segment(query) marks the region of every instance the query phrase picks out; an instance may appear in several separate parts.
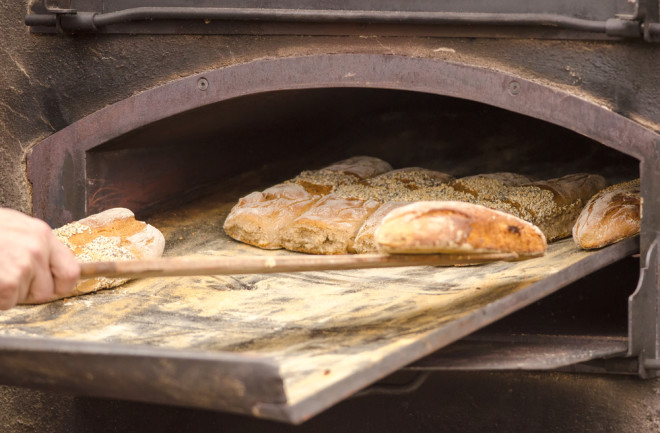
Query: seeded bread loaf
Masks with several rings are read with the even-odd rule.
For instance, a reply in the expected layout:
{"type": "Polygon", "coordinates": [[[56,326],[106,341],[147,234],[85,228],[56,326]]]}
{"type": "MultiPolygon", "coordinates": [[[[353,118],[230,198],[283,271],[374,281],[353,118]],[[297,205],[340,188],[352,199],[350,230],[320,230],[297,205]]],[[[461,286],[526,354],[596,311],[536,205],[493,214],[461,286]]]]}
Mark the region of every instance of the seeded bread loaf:
{"type": "MultiPolygon", "coordinates": [[[[166,242],[161,232],[154,227],[135,219],[133,212],[124,208],[113,208],[66,225],[54,230],[55,235],[74,253],[79,262],[111,261],[156,258],[162,256],[166,242]]],[[[79,281],[70,297],[118,286],[127,281],[126,279],[100,277],[79,281]]]]}
{"type": "Polygon", "coordinates": [[[538,181],[531,181],[526,177],[509,173],[494,173],[485,175],[479,175],[458,179],[452,184],[453,188],[469,195],[464,201],[503,211],[535,224],[543,231],[548,241],[553,241],[570,236],[572,227],[586,201],[597,192],[608,185],[602,176],[587,174],[572,174],[560,178],[538,181]]]}
{"type": "Polygon", "coordinates": [[[378,158],[366,156],[357,156],[345,160],[339,161],[319,170],[308,170],[303,172],[287,183],[295,183],[303,186],[306,190],[312,194],[326,195],[334,191],[338,186],[345,185],[353,185],[372,177],[392,170],[390,164],[378,158]]]}
{"type": "Polygon", "coordinates": [[[383,173],[358,183],[338,185],[333,191],[336,195],[345,198],[376,199],[383,202],[394,201],[414,201],[440,199],[448,199],[448,197],[459,198],[452,195],[456,192],[448,185],[454,178],[446,173],[417,167],[408,167],[383,173]]]}
{"type": "Polygon", "coordinates": [[[536,226],[509,214],[471,203],[444,201],[430,201],[413,203],[393,210],[385,217],[375,233],[375,240],[382,251],[395,254],[466,253],[508,252],[518,253],[521,257],[543,255],[547,246],[545,236],[536,226]]]}
{"type": "MultiPolygon", "coordinates": [[[[448,174],[418,167],[411,167],[394,170],[384,161],[375,158],[361,156],[338,162],[321,170],[305,171],[285,184],[300,185],[311,196],[322,196],[333,195],[332,203],[339,199],[364,201],[375,200],[385,205],[391,202],[454,201],[476,204],[508,213],[538,226],[549,242],[570,236],[572,227],[580,211],[591,196],[606,186],[605,179],[600,176],[588,174],[576,174],[548,180],[536,180],[528,176],[507,172],[482,174],[455,179],[448,174]]],[[[362,253],[375,252],[376,245],[373,241],[373,233],[385,212],[385,207],[376,213],[358,233],[359,238],[342,240],[349,252],[353,249],[362,253]]],[[[291,228],[286,244],[280,242],[283,246],[298,251],[319,252],[327,248],[311,247],[311,243],[304,239],[294,240],[291,228]],[[298,243],[306,247],[293,246],[298,243]]],[[[230,236],[256,246],[277,244],[261,242],[236,235],[226,222],[226,230],[230,236]]],[[[250,201],[246,197],[232,210],[232,214],[250,201]]],[[[296,236],[311,235],[311,231],[298,228],[296,236]]],[[[295,219],[283,212],[282,220],[289,218],[288,222],[277,227],[283,227],[295,219]]],[[[315,216],[313,224],[308,219],[305,224],[320,225],[319,219],[315,216]]],[[[264,225],[269,226],[273,223],[265,218],[264,225]]],[[[256,222],[245,223],[247,231],[248,225],[257,226],[256,222]]],[[[339,247],[334,253],[343,252],[343,247],[339,247]]],[[[321,231],[315,229],[317,235],[321,236],[321,231]]],[[[264,200],[263,207],[269,206],[264,200]]],[[[333,236],[326,231],[326,236],[333,236]]],[[[235,231],[242,230],[240,226],[235,231]]]]}
{"type": "Polygon", "coordinates": [[[580,247],[584,249],[600,248],[638,234],[641,226],[641,216],[640,179],[618,184],[605,189],[594,196],[589,200],[577,219],[572,231],[574,241],[580,247]]]}
{"type": "Polygon", "coordinates": [[[607,186],[607,182],[602,176],[590,174],[572,174],[559,178],[533,182],[529,186],[552,194],[552,202],[546,201],[533,202],[529,209],[533,215],[527,220],[537,225],[544,232],[549,242],[571,236],[572,228],[581,211],[589,199],[595,194],[607,186]]]}

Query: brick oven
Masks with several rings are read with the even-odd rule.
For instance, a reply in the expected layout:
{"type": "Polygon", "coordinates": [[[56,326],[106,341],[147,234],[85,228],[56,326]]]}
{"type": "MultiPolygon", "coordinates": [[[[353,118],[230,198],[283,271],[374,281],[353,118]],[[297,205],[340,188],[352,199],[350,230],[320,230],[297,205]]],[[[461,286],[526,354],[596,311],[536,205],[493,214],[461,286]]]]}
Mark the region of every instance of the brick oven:
{"type": "MultiPolygon", "coordinates": [[[[1,204],[28,212],[58,226],[110,207],[128,207],[143,219],[164,225],[173,254],[188,254],[217,246],[211,235],[221,227],[220,215],[210,212],[214,200],[227,202],[295,175],[353,155],[376,155],[396,167],[423,166],[458,176],[507,170],[547,178],[578,172],[599,173],[613,183],[640,176],[643,200],[641,236],[598,251],[474,309],[457,323],[420,330],[380,336],[396,347],[373,357],[386,345],[353,343],[352,326],[310,326],[294,323],[258,342],[250,336],[231,344],[180,346],[158,334],[150,337],[151,328],[194,326],[230,326],[220,319],[192,319],[190,309],[171,319],[156,307],[132,313],[104,313],[116,304],[89,297],[87,308],[96,309],[98,316],[54,304],[4,323],[0,339],[0,384],[81,396],[65,412],[70,420],[79,408],[136,419],[144,402],[156,426],[168,406],[177,407],[180,423],[198,416],[215,423],[227,416],[232,426],[248,425],[259,431],[285,427],[277,421],[336,431],[344,420],[375,417],[381,403],[418,414],[379,427],[416,430],[441,420],[443,407],[433,407],[434,398],[448,406],[456,428],[468,432],[497,424],[514,431],[529,431],[555,421],[558,429],[588,431],[607,426],[618,432],[632,411],[633,425],[653,431],[660,421],[655,375],[660,367],[659,273],[660,101],[658,1],[573,2],[569,5],[543,1],[490,3],[486,2],[326,2],[291,0],[283,2],[71,0],[41,0],[0,6],[7,35],[3,70],[1,204]],[[334,382],[314,377],[314,356],[297,358],[296,348],[313,343],[322,354],[345,344],[347,359],[358,351],[362,357],[334,382]],[[70,313],[83,329],[104,320],[144,322],[143,334],[132,338],[110,332],[95,339],[63,325],[70,313]],[[470,400],[486,405],[492,396],[496,410],[485,410],[481,421],[472,418],[470,400]],[[553,408],[556,414],[583,413],[580,420],[534,412],[539,405],[553,408]],[[435,394],[450,389],[457,394],[456,400],[435,394]],[[521,422],[518,411],[532,412],[531,419],[521,422]],[[514,388],[520,396],[501,396],[514,388]]],[[[256,279],[216,283],[233,290],[260,290],[256,279]]],[[[391,283],[391,289],[416,287],[413,277],[391,283]]],[[[362,290],[360,275],[345,283],[347,289],[362,290]]],[[[78,426],[97,427],[95,418],[82,416],[78,426]]],[[[30,403],[34,395],[25,390],[19,397],[30,403]]],[[[319,276],[320,285],[341,277],[319,276]]]]}

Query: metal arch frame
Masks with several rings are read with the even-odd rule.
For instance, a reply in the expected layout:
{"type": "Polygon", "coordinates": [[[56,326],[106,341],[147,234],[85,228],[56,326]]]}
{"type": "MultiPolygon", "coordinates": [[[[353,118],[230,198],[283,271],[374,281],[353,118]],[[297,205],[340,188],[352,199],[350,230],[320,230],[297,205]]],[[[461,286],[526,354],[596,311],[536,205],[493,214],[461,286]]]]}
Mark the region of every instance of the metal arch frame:
{"type": "Polygon", "coordinates": [[[641,240],[641,272],[639,286],[629,301],[629,356],[640,356],[640,376],[652,376],[660,353],[660,318],[658,314],[658,276],[660,269],[658,254],[660,231],[660,201],[647,198],[660,197],[660,134],[610,110],[599,103],[535,81],[499,71],[466,64],[426,58],[376,54],[325,54],[300,57],[263,59],[204,72],[167,83],[111,105],[72,124],[35,145],[28,156],[28,177],[33,186],[33,203],[35,215],[58,225],[85,215],[86,177],[86,152],[121,135],[154,122],[209,104],[251,94],[283,90],[341,87],[363,87],[414,91],[472,100],[543,120],[574,131],[640,160],[640,173],[644,200],[641,240]]]}

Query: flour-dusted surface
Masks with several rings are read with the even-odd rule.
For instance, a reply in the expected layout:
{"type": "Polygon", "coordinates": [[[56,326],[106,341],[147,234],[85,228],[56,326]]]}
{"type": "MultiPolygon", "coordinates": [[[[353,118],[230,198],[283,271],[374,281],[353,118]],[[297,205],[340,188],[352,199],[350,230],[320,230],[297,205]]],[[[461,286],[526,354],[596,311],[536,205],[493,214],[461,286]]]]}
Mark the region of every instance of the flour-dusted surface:
{"type": "MultiPolygon", "coordinates": [[[[272,360],[277,363],[284,385],[288,409],[306,407],[313,413],[389,373],[487,324],[484,308],[530,290],[576,263],[599,253],[580,251],[569,238],[550,245],[544,257],[519,262],[448,268],[416,267],[366,270],[254,275],[187,277],[135,280],[115,289],[37,306],[24,306],[0,313],[0,341],[5,337],[60,339],[77,342],[178,350],[214,354],[229,353],[272,360]]],[[[163,232],[167,241],[166,256],[198,254],[222,256],[299,254],[282,250],[263,250],[234,241],[224,234],[222,223],[235,201],[250,186],[245,181],[243,187],[228,187],[206,200],[172,210],[147,221],[163,232]]],[[[506,307],[514,310],[532,302],[531,298],[506,307]]],[[[550,292],[560,286],[541,289],[550,292]]]]}

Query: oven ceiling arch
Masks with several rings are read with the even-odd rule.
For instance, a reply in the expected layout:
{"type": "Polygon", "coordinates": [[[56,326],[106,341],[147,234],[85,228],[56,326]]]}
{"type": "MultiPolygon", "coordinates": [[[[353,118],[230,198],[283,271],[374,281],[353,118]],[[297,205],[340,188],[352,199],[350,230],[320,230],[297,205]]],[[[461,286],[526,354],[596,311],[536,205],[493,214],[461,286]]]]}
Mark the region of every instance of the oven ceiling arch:
{"type": "Polygon", "coordinates": [[[208,71],[176,80],[133,96],[102,109],[72,124],[35,145],[28,156],[28,177],[33,187],[33,212],[53,225],[60,225],[86,215],[86,152],[125,134],[161,120],[207,105],[247,95],[283,90],[328,88],[333,87],[389,89],[429,93],[475,101],[529,116],[567,128],[641,160],[655,153],[660,139],[658,134],[594,102],[549,86],[503,72],[444,60],[377,54],[326,54],[300,57],[263,59],[208,71]]]}

